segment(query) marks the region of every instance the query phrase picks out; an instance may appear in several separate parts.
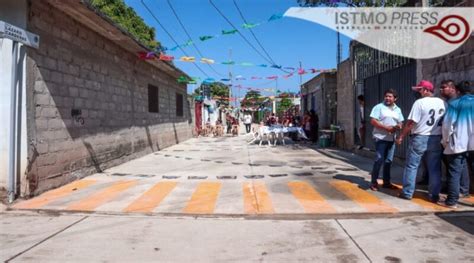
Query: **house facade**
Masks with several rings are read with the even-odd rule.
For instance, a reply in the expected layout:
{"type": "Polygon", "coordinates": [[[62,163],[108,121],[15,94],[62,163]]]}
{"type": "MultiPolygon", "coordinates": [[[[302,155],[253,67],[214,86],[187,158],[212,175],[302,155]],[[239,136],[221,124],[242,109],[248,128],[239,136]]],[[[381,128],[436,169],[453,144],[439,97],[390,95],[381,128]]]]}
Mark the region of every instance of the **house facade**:
{"type": "MultiPolygon", "coordinates": [[[[35,0],[31,1],[17,1],[10,11],[22,15],[25,29],[40,36],[39,49],[21,47],[23,74],[23,106],[19,109],[24,115],[23,133],[18,140],[22,150],[19,159],[21,166],[16,173],[17,194],[24,196],[35,195],[94,173],[102,172],[107,168],[164,148],[191,138],[193,129],[192,113],[185,85],[177,82],[177,77],[187,75],[168,62],[153,60],[140,60],[136,53],[148,50],[130,35],[84,1],[35,0]]],[[[0,177],[1,186],[5,186],[7,176],[6,161],[3,157],[8,150],[7,144],[2,141],[0,147],[2,158],[0,177]]],[[[8,39],[2,39],[4,45],[0,47],[3,56],[8,58],[8,39]]],[[[4,113],[0,116],[2,123],[9,123],[9,116],[4,113]]],[[[2,77],[9,76],[8,67],[1,71],[2,77]]],[[[2,108],[7,103],[2,100],[2,108]]],[[[18,25],[18,21],[10,21],[18,25]]]]}
{"type": "Polygon", "coordinates": [[[336,124],[337,96],[337,72],[323,72],[301,85],[301,96],[302,94],[301,103],[303,112],[314,110],[319,118],[319,128],[329,127],[332,124],[336,124]]]}

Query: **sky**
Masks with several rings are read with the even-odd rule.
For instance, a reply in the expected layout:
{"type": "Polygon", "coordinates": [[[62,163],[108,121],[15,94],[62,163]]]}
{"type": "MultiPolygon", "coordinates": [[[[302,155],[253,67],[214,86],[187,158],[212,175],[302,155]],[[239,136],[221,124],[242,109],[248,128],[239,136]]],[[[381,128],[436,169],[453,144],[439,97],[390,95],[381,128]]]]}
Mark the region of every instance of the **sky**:
{"type": "MultiPolygon", "coordinates": [[[[260,53],[256,52],[240,35],[236,34],[223,36],[205,41],[200,41],[199,36],[219,34],[223,30],[234,29],[219,13],[208,0],[143,0],[159,21],[179,44],[187,42],[188,38],[173,13],[168,3],[170,2],[193,41],[204,56],[219,62],[232,60],[237,63],[244,62],[271,65],[269,59],[248,30],[241,27],[244,22],[232,0],[213,0],[213,2],[230,22],[235,25],[247,39],[260,53]]],[[[284,18],[263,24],[252,29],[258,40],[276,64],[286,67],[299,68],[300,61],[303,68],[330,69],[336,67],[336,45],[337,37],[336,32],[323,26],[299,19],[283,17],[284,18]]],[[[280,78],[286,73],[274,68],[250,67],[235,65],[230,67],[226,65],[213,64],[212,69],[206,64],[196,63],[207,75],[198,70],[192,63],[175,60],[175,65],[192,77],[198,77],[202,80],[208,77],[218,80],[229,77],[229,70],[234,77],[241,75],[247,80],[233,80],[234,86],[239,84],[243,87],[264,88],[276,88],[282,92],[290,91],[299,92],[300,81],[304,82],[317,75],[313,74],[304,74],[301,81],[299,74],[287,79],[280,78]],[[281,76],[277,81],[264,78],[275,75],[281,76]],[[262,80],[249,80],[253,76],[260,76],[262,80]]],[[[234,0],[248,23],[267,21],[273,14],[283,14],[289,7],[298,7],[297,0],[234,0]]],[[[140,0],[125,0],[145,21],[150,26],[155,27],[157,40],[161,42],[163,46],[170,48],[175,47],[175,43],[159,25],[140,0]]],[[[348,57],[349,39],[341,34],[342,54],[342,61],[348,57]]],[[[199,59],[201,57],[193,46],[182,47],[186,53],[199,59]]],[[[232,97],[243,97],[247,90],[234,87],[232,97]]],[[[168,50],[166,54],[179,58],[185,55],[180,49],[174,51],[168,50]]],[[[188,93],[192,93],[198,85],[188,85],[188,93]]],[[[262,95],[274,95],[273,93],[262,91],[262,95]]]]}

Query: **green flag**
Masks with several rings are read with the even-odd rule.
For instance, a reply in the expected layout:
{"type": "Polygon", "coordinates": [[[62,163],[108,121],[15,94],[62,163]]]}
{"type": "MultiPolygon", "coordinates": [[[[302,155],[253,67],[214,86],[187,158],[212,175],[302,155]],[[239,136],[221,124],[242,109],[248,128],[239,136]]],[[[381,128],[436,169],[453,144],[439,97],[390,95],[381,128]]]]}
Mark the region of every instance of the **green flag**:
{"type": "Polygon", "coordinates": [[[188,79],[184,76],[180,76],[180,78],[179,76],[177,80],[178,82],[179,83],[187,83],[188,81],[188,79]]]}
{"type": "Polygon", "coordinates": [[[281,14],[275,14],[271,16],[268,20],[268,21],[272,21],[277,20],[283,18],[283,15],[281,14]]]}
{"type": "Polygon", "coordinates": [[[201,36],[198,38],[202,41],[205,41],[213,38],[213,36],[201,36]]]}
{"type": "Polygon", "coordinates": [[[223,35],[234,34],[239,31],[236,29],[233,30],[222,30],[222,33],[223,35]]]}
{"type": "Polygon", "coordinates": [[[261,24],[258,23],[254,24],[250,23],[245,23],[241,26],[246,29],[250,29],[255,27],[261,24]]]}
{"type": "Polygon", "coordinates": [[[233,61],[223,61],[225,62],[221,62],[221,64],[228,65],[233,65],[236,63],[233,61]]]}

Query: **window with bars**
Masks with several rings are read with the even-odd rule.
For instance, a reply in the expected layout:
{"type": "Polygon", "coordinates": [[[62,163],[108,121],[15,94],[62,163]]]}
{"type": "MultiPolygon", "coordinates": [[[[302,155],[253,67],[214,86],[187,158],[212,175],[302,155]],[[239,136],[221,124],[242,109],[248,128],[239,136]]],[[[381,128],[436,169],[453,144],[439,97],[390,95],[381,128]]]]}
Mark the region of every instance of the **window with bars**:
{"type": "Polygon", "coordinates": [[[149,112],[154,113],[158,113],[159,111],[159,92],[158,87],[152,85],[148,85],[148,108],[149,112]]]}
{"type": "Polygon", "coordinates": [[[183,103],[184,97],[183,99],[183,94],[177,93],[176,94],[176,116],[181,117],[183,117],[183,113],[184,111],[183,107],[183,103]]]}
{"type": "Polygon", "coordinates": [[[374,75],[394,69],[413,62],[414,60],[412,59],[395,55],[386,53],[364,45],[359,43],[354,45],[353,52],[353,59],[356,72],[356,80],[363,80],[374,75]]]}

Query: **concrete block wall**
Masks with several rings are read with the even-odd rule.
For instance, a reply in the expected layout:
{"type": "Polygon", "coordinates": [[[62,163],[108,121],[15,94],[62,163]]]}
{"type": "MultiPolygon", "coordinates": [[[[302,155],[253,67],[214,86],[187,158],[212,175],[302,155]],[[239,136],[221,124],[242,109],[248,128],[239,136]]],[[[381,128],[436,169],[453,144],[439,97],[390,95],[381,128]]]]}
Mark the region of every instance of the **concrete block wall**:
{"type": "Polygon", "coordinates": [[[354,140],[355,136],[354,132],[355,122],[354,124],[355,114],[355,104],[354,89],[352,83],[352,73],[351,62],[349,59],[339,64],[338,68],[337,77],[337,120],[344,130],[345,149],[351,149],[354,145],[354,140]]]}
{"type": "Polygon", "coordinates": [[[25,195],[36,194],[103,170],[107,168],[164,148],[192,137],[192,119],[185,86],[177,83],[176,79],[153,65],[138,59],[136,54],[130,53],[112,41],[105,38],[42,0],[30,2],[28,30],[40,35],[41,41],[39,50],[28,50],[27,68],[28,102],[28,138],[31,143],[29,148],[28,185],[25,195]],[[148,85],[153,85],[159,88],[159,113],[148,113],[148,85]],[[183,94],[184,117],[176,117],[176,93],[183,94]],[[71,116],[71,109],[81,110],[84,125],[77,121],[71,116]]]}
{"type": "Polygon", "coordinates": [[[442,57],[421,61],[422,70],[422,79],[431,80],[438,88],[442,80],[451,79],[457,82],[466,80],[470,81],[474,81],[474,36],[471,36],[461,47],[447,55],[442,57]]]}

